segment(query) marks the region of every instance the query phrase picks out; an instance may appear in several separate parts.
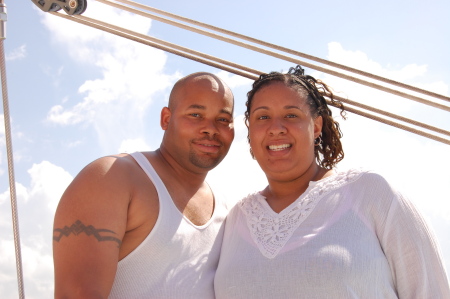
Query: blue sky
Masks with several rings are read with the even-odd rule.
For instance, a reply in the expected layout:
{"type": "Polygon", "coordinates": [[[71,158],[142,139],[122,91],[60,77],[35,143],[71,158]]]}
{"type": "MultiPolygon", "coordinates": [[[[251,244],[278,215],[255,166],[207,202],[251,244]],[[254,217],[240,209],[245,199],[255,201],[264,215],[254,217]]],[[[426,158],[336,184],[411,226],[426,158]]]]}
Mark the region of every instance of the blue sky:
{"type": "MultiPolygon", "coordinates": [[[[230,203],[263,187],[267,181],[249,154],[245,127],[242,121],[246,93],[250,87],[250,81],[205,65],[158,50],[41,12],[31,1],[6,1],[8,15],[5,51],[18,206],[19,211],[25,291],[27,298],[50,298],[53,293],[53,271],[51,244],[53,214],[60,196],[71,180],[85,165],[98,157],[114,153],[157,149],[162,136],[159,121],[160,110],[166,103],[170,88],[178,78],[196,71],[208,71],[221,75],[232,88],[235,96],[236,138],[228,156],[208,177],[211,184],[226,191],[230,203]]],[[[450,39],[450,3],[446,1],[381,1],[363,3],[359,1],[230,1],[158,1],[142,0],[140,3],[322,58],[327,59],[450,96],[450,39]]],[[[450,173],[449,146],[348,113],[348,120],[341,120],[345,158],[339,165],[339,169],[362,167],[378,171],[409,196],[432,226],[441,246],[446,268],[450,270],[450,173]]],[[[88,7],[84,15],[107,20],[146,34],[263,71],[287,71],[293,64],[166,25],[116,10],[95,1],[88,0],[88,7]]],[[[448,113],[307,69],[308,73],[324,80],[341,96],[450,130],[450,118],[448,113]]],[[[2,298],[17,298],[17,291],[5,140],[3,125],[0,130],[0,291],[2,298]]]]}

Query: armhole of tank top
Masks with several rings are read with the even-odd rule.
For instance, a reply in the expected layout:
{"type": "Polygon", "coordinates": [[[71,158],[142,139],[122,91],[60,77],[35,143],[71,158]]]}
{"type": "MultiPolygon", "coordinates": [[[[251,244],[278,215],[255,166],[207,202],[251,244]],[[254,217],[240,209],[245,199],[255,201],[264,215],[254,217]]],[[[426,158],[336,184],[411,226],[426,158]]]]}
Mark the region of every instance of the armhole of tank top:
{"type": "Polygon", "coordinates": [[[159,196],[160,194],[160,189],[165,190],[165,186],[163,182],[161,180],[151,164],[142,152],[135,152],[130,154],[133,157],[140,167],[146,174],[152,182],[154,185],[158,193],[159,196]]]}
{"type": "Polygon", "coordinates": [[[165,200],[161,200],[161,192],[164,192],[168,193],[163,183],[160,179],[153,167],[146,157],[140,152],[135,152],[130,154],[137,163],[153,184],[157,192],[159,205],[158,215],[157,220],[153,228],[141,244],[136,247],[131,253],[122,260],[126,259],[129,256],[135,252],[147,242],[158,228],[162,220],[160,215],[164,214],[167,209],[165,200]]]}

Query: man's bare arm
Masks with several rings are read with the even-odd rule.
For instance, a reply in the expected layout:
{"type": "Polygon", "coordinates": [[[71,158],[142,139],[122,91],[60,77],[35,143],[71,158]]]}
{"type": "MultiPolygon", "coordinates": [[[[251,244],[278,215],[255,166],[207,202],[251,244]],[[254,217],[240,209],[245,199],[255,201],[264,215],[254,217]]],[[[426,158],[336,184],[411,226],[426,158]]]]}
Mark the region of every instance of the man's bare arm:
{"type": "Polygon", "coordinates": [[[55,215],[53,237],[53,248],[55,272],[55,298],[107,298],[114,280],[118,262],[121,243],[126,230],[127,220],[127,210],[130,200],[131,189],[130,180],[127,176],[128,169],[126,161],[112,157],[106,157],[95,161],[83,169],[63,194],[55,215]]]}
{"type": "Polygon", "coordinates": [[[62,228],[55,228],[53,232],[54,232],[53,239],[54,241],[59,242],[62,237],[70,237],[70,235],[76,236],[83,233],[89,236],[92,235],[99,241],[113,241],[117,243],[120,248],[122,241],[116,237],[108,235],[111,234],[116,234],[113,231],[105,229],[98,229],[91,225],[87,225],[83,224],[80,220],[76,220],[71,226],[65,226],[62,228]]]}

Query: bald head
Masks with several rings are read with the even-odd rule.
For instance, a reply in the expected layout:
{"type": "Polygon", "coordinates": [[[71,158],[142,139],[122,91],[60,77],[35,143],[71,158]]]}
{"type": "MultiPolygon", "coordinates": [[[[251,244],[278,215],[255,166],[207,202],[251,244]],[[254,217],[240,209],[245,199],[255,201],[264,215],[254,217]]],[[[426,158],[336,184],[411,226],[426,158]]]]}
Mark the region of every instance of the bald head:
{"type": "Polygon", "coordinates": [[[225,83],[224,81],[217,76],[213,74],[205,72],[198,72],[186,76],[177,81],[174,86],[170,94],[168,106],[172,111],[176,108],[180,100],[183,96],[187,89],[206,89],[212,92],[223,95],[223,97],[234,99],[232,93],[229,87],[225,83]]]}

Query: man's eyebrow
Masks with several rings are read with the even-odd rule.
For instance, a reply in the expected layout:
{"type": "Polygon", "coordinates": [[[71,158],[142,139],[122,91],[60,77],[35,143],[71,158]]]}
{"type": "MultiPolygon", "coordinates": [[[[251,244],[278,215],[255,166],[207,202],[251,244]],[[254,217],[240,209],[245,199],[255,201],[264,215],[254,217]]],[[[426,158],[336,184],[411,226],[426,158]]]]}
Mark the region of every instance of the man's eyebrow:
{"type": "Polygon", "coordinates": [[[205,106],[196,104],[193,104],[189,106],[188,109],[200,109],[205,110],[206,108],[205,106]]]}
{"type": "MultiPolygon", "coordinates": [[[[201,105],[197,104],[193,104],[189,106],[188,105],[188,109],[197,109],[206,110],[206,106],[201,105]]],[[[221,108],[220,113],[224,113],[229,115],[232,116],[232,111],[231,113],[230,109],[222,109],[221,108]]]]}
{"type": "Polygon", "coordinates": [[[223,113],[227,114],[232,117],[232,112],[228,109],[221,109],[220,112],[223,113]]]}

